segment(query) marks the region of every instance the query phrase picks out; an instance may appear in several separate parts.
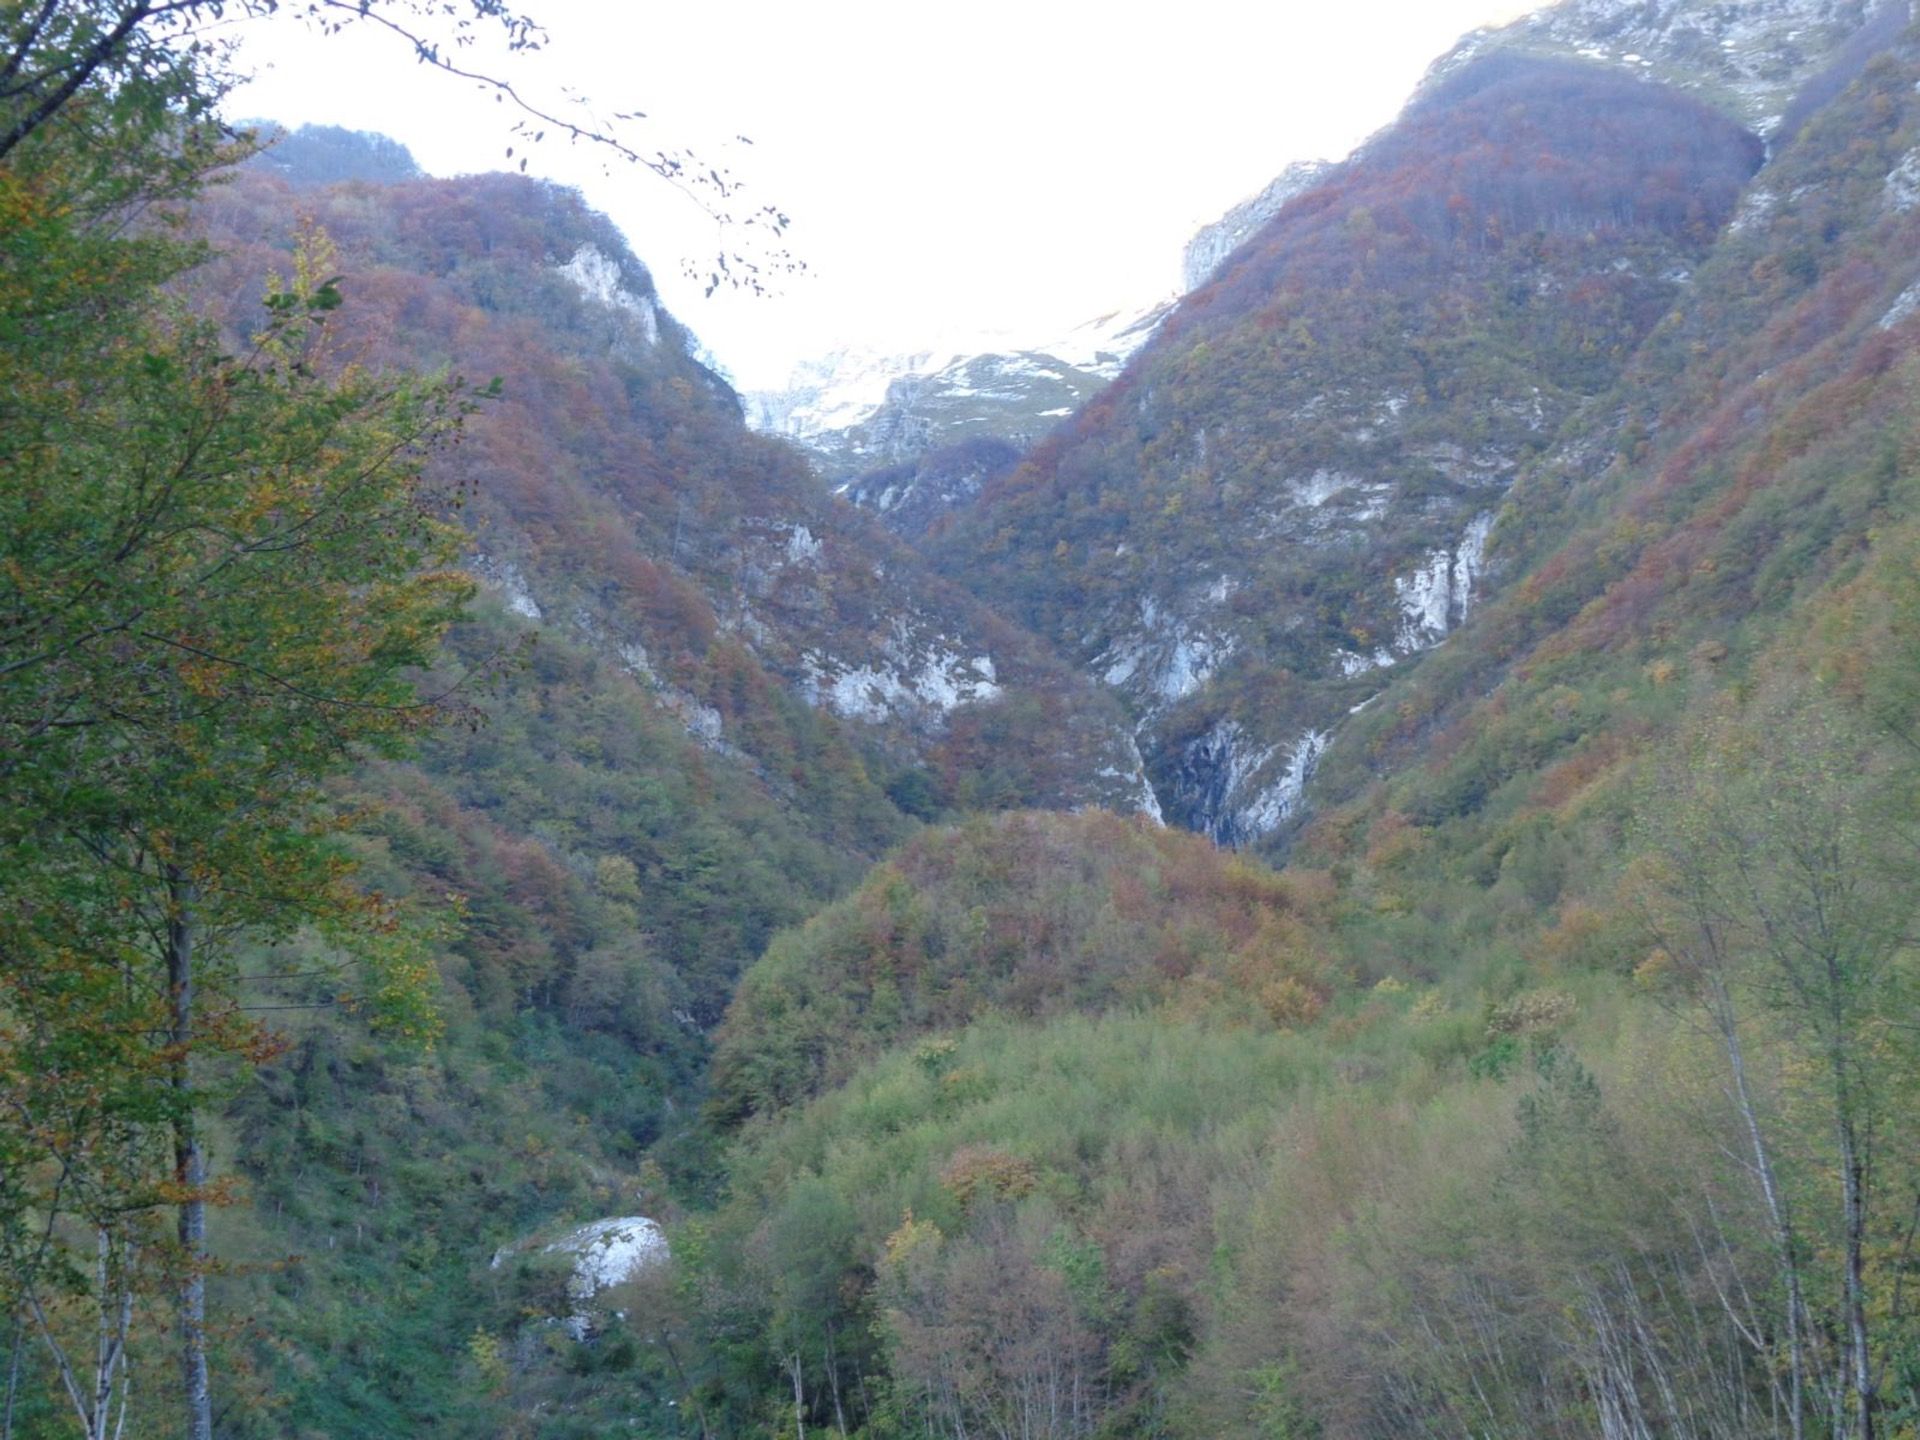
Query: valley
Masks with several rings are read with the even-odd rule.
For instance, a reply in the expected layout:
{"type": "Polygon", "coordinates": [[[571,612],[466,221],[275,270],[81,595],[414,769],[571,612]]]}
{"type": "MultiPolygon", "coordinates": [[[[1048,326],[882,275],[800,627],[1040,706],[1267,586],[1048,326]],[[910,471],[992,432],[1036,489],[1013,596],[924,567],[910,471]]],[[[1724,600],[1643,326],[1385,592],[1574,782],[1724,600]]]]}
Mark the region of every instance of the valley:
{"type": "MultiPolygon", "coordinates": [[[[11,1328],[1,1436],[387,1436],[1438,1440],[1899,1440],[1920,1435],[1920,1049],[1920,25],[1903,0],[1561,0],[1441,54],[1395,120],[1340,160],[1295,163],[1168,258],[1185,288],[1073,330],[824,354],[779,391],[740,392],[664,299],[640,245],[574,190],[524,174],[427,175],[398,138],[324,126],[227,134],[165,41],[0,152],[0,778],[0,1303],[11,1328]]],[[[56,30],[0,7],[20,57],[95,31],[56,30]]]]}

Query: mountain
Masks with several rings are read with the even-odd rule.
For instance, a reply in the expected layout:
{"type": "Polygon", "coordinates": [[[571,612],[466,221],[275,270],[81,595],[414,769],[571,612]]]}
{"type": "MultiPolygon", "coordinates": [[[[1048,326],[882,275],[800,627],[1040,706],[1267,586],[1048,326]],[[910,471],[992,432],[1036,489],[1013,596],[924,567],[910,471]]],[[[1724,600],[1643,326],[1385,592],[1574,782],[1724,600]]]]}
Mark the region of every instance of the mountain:
{"type": "Polygon", "coordinates": [[[954,576],[1059,644],[1126,700],[1167,816],[1235,845],[1274,836],[1299,812],[1303,788],[1331,738],[1397,667],[1442,641],[1480,600],[1493,517],[1516,474],[1589,399],[1603,391],[1688,282],[1761,159],[1761,142],[1695,101],[1593,64],[1496,54],[1427,89],[1395,126],[1294,198],[1200,290],[1185,298],[1115,384],[933,535],[927,550],[954,576]]]}
{"type": "MultiPolygon", "coordinates": [[[[1484,400],[1486,278],[1517,305],[1510,206],[1525,202],[1576,223],[1537,242],[1534,263],[1624,277],[1608,247],[1684,265],[1617,352],[1576,339],[1570,354],[1523,328],[1499,333],[1547,381],[1579,357],[1537,438],[1462,499],[1421,485],[1422,510],[1498,517],[1472,566],[1450,545],[1424,598],[1474,583],[1440,644],[1416,639],[1366,680],[1376,688],[1316,759],[1311,815],[1279,871],[1110,821],[1010,816],[916,837],[847,898],[778,938],[741,983],[716,1063],[719,1118],[733,1127],[727,1199],[699,1225],[709,1350],[687,1389],[725,1429],[760,1405],[954,1432],[997,1424],[1089,1438],[1893,1434],[1920,1415],[1906,1258],[1912,1216],[1915,817],[1920,814],[1920,29],[1903,30],[1858,66],[1760,164],[1756,136],[1671,90],[1516,54],[1448,75],[1408,116],[1243,251],[1100,400],[933,542],[952,543],[976,517],[1010,537],[976,552],[990,566],[1030,544],[1067,575],[1020,571],[1021,600],[1066,632],[1096,525],[1148,557],[1141,576],[1244,563],[1253,549],[1212,508],[1141,531],[1149,501],[1204,505],[1204,489],[1141,482],[1163,443],[1181,447],[1206,415],[1211,456],[1240,432],[1262,433],[1284,477],[1283,436],[1305,428],[1286,383],[1261,363],[1280,339],[1236,336],[1235,282],[1290,301],[1266,332],[1305,317],[1305,368],[1339,333],[1288,291],[1318,218],[1353,237],[1356,204],[1409,262],[1428,174],[1474,242],[1443,252],[1453,345],[1430,351],[1437,396],[1454,384],[1484,400]],[[1897,1190],[1861,1185],[1844,1158],[1868,1125],[1874,1164],[1898,1167],[1897,1190]],[[1667,187],[1707,200],[1674,231],[1653,202],[1667,187]],[[1278,402],[1222,412],[1217,385],[1278,402]]],[[[1537,292],[1567,339],[1591,336],[1585,281],[1537,292]]],[[[1419,317],[1407,276],[1371,266],[1369,293],[1388,314],[1419,317]]],[[[1351,595],[1323,559],[1290,594],[1351,595]]],[[[1496,445],[1502,432],[1470,409],[1445,422],[1496,445]]]]}
{"type": "MultiPolygon", "coordinates": [[[[1910,956],[1828,994],[1868,1018],[1835,1032],[1772,971],[1703,971],[1722,936],[1771,966],[1767,926],[1835,914],[1856,934],[1910,934],[1916,520],[1913,351],[1920,328],[1920,37],[1903,31],[1823,101],[1816,61],[1801,123],[1762,138],[1697,97],[1607,65],[1510,49],[1445,68],[1390,129],[1281,206],[1090,402],[1027,453],[977,437],[857,482],[870,512],[836,500],[695,362],[631,256],[566,194],[499,179],[340,189],[328,203],[376,355],[476,355],[528,398],[468,436],[476,533],[493,597],[460,647],[478,658],[544,629],[482,728],[359,781],[378,881],[465,890],[474,920],[441,958],[453,1023],[430,1062],[384,1056],[339,1018],[313,1020],[228,1113],[256,1198],[235,1220],[229,1306],[261,1317],[237,1348],[302,1425],[319,1433],[984,1433],[1530,1437],[1615,1432],[1721,1439],[1772,1434],[1797,1364],[1823,1404],[1843,1390],[1846,1218],[1825,1039],[1862,1067],[1881,1177],[1861,1281],[1892,1427],[1917,1414],[1901,1253],[1913,1169],[1910,956]],[[904,607],[931,649],[991,657],[1002,695],[941,711],[862,676],[870,719],[834,711],[808,655],[875,670],[874,621],[904,607]],[[1098,812],[955,814],[1043,797],[1070,807],[1106,763],[1071,727],[1126,741],[1079,669],[1126,709],[1174,828],[1098,812]],[[581,1302],[565,1247],[596,1219],[660,1220],[673,1261],[581,1302]],[[1775,1140],[1805,1239],[1806,1314],[1826,1340],[1798,1358],[1748,1124],[1775,1140]],[[1744,1114],[1705,976],[1738,985],[1744,1114]],[[1810,861],[1825,911],[1787,902],[1810,861]],[[1285,871],[1211,841],[1287,849],[1285,871]]],[[[282,196],[240,189],[220,232],[244,252],[222,295],[283,251],[282,196]]]]}
{"type": "MultiPolygon", "coordinates": [[[[499,1434],[495,1402],[467,1393],[463,1354],[443,1341],[471,1329],[489,1255],[554,1226],[634,1213],[649,1151],[697,1187],[708,1143],[693,1129],[709,1042],[739,975],[776,931],[853,886],[872,861],[931,817],[1024,805],[1154,810],[1118,709],[1034,637],[1001,620],[824,486],[798,452],[746,429],[738,396],[706,366],[621,236],[572,192],[516,176],[359,178],[299,185],[258,163],[205,195],[195,217],[214,254],[181,281],[181,299],[248,327],[269,273],[286,273],[303,243],[345,298],[327,320],[333,363],[502,377],[437,464],[456,477],[483,599],[454,637],[437,687],[465,695],[463,723],[427,739],[416,761],[372,766],[338,789],[367,883],[393,896],[457,897],[460,918],[433,948],[446,1034],[429,1055],[374,1041],[293,963],[272,1002],[288,1012],[283,1048],[227,1110],[218,1164],[252,1199],[215,1223],[230,1270],[214,1286],[222,1308],[263,1318],[226,1338],[220,1364],[263,1377],[231,1421],[235,1433],[410,1434],[456,1423],[499,1434]],[[393,1277],[430,1252],[407,1285],[393,1277]]],[[[334,151],[385,153],[351,138],[334,151]]]]}
{"type": "Polygon", "coordinates": [[[1020,462],[1025,449],[1014,441],[985,435],[932,450],[904,462],[868,471],[845,483],[840,492],[850,502],[873,513],[888,529],[912,545],[920,542],[956,508],[967,506],[989,482],[1011,471],[1020,462]]]}
{"type": "MultiPolygon", "coordinates": [[[[247,334],[269,273],[339,275],[317,363],[474,376],[479,403],[446,453],[482,592],[427,681],[459,720],[328,790],[362,884],[442,917],[425,937],[443,1032],[407,1046],[340,1004],[328,934],[235,952],[248,1008],[272,1017],[246,1073],[196,1075],[217,1184],[209,1294],[222,1436],[1032,1436],[1258,1440],[1904,1437],[1920,1426],[1920,1079],[1920,32],[1901,11],[1808,0],[1572,0],[1444,56],[1396,123],[1289,194],[1124,358],[1113,339],[919,363],[969,400],[1041,363],[1101,384],[1042,434],[947,433],[834,491],[807,455],[752,427],[625,239],[572,192],[515,176],[417,177],[377,138],[323,133],[312,175],[256,162],[197,202],[211,256],[165,298],[247,334]]],[[[113,1218],[73,1212],[73,1272],[4,1298],[97,1345],[93,1244],[113,1218]]],[[[15,1343],[8,1415],[21,1434],[65,1434],[59,1353],[15,1343]]],[[[175,1316],[143,1290],[128,1315],[141,1380],[168,1371],[175,1316]]],[[[0,1006],[0,1089],[13,1096],[11,1019],[0,1006]]],[[[876,365],[865,391],[882,410],[902,372],[876,365]]],[[[65,1121],[7,1137],[64,1143],[65,1121]]]]}
{"type": "Polygon", "coordinates": [[[423,173],[406,147],[386,136],[329,125],[303,125],[290,131],[269,121],[241,122],[260,134],[264,147],[247,162],[249,167],[276,175],[294,185],[324,185],[348,181],[386,183],[421,178],[423,173]]]}
{"type": "MultiPolygon", "coordinates": [[[[690,335],[660,307],[648,274],[609,225],[565,192],[499,176],[372,187],[349,186],[302,201],[331,237],[363,305],[354,334],[373,363],[416,363],[454,354],[507,377],[505,397],[470,421],[458,463],[474,480],[475,569],[515,615],[591,648],[627,671],[707,748],[781,773],[792,766],[788,719],[766,715],[778,695],[833,718],[837,741],[901,767],[938,766],[981,715],[996,727],[1029,699],[1058,714],[1027,773],[1053,772],[1023,799],[1062,804],[1139,796],[1127,740],[1108,720],[1104,702],[1032,639],[1005,625],[820,486],[793,450],[746,430],[737,396],[697,359],[690,335]]],[[[264,176],[230,188],[206,213],[226,256],[206,281],[244,296],[288,232],[260,234],[260,216],[293,212],[264,176]]]]}
{"type": "Polygon", "coordinates": [[[1110,381],[1126,360],[1151,334],[1168,309],[1164,303],[1099,317],[1059,337],[1041,341],[988,342],[996,348],[957,347],[898,357],[847,349],[798,366],[786,389],[745,396],[754,427],[799,441],[836,485],[870,469],[908,463],[928,452],[976,439],[1001,440],[1026,448],[1110,381]]]}

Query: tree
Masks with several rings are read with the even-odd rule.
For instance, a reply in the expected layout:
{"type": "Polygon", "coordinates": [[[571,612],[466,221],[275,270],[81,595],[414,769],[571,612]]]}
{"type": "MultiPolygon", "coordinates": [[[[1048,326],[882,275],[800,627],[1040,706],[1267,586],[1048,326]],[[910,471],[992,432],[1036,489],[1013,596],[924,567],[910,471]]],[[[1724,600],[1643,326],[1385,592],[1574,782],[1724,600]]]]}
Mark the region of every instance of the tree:
{"type": "Polygon", "coordinates": [[[1659,961],[1648,974],[1673,984],[1707,1016],[1728,1060],[1728,1090],[1745,1137],[1746,1165],[1765,1202],[1784,1299],[1791,1434],[1801,1435],[1814,1399],[1822,1399],[1834,1434],[1873,1440],[1885,1351],[1875,1324],[1902,1320],[1902,1287],[1874,1296],[1874,1255],[1898,1253],[1900,1220],[1890,1223],[1881,1202],[1904,1152],[1911,1052],[1905,1038],[1910,982],[1905,965],[1913,909],[1911,877],[1897,831],[1875,812],[1873,793],[1890,782],[1884,753],[1816,700],[1766,708],[1740,726],[1724,722],[1703,729],[1669,798],[1656,850],[1660,897],[1649,913],[1659,961]],[[1754,1072],[1755,1032],[1765,1036],[1781,1116],[1768,1115],[1754,1072]]]}
{"type": "MultiPolygon", "coordinates": [[[[316,244],[291,282],[269,294],[266,326],[240,345],[166,301],[164,287],[198,258],[175,213],[218,170],[251,148],[216,120],[234,57],[218,26],[236,16],[303,21],[323,34],[370,25],[406,44],[423,64],[487,88],[511,108],[517,145],[564,134],[682,187],[720,219],[782,232],[778,210],[730,214],[737,187],[723,171],[628,139],[637,111],[603,124],[572,119],[466,58],[484,31],[515,55],[547,43],[539,24],[506,0],[5,0],[0,5],[0,554],[0,938],[1,1254],[8,1314],[37,1330],[89,1436],[126,1423],[127,1337],[134,1295],[164,1261],[177,1302],[188,1434],[211,1432],[205,1307],[207,1166],[196,1119],[229,1075],[269,1052],[272,1038],[247,1012],[242,952],[313,929],[340,959],[318,978],[415,1038],[430,1033],[425,970],[394,907],[357,889],[335,840],[322,782],[366,753],[396,750],[445,710],[414,685],[471,588],[455,571],[454,497],[426,483],[421,457],[455,430],[470,398],[458,384],[365,374],[328,352],[324,320],[341,298],[316,244]],[[71,1303],[90,1296],[101,1318],[99,1360],[87,1378],[58,1333],[71,1303]],[[152,1222],[171,1206],[175,1240],[162,1245],[152,1222]]],[[[762,261],[722,252],[709,281],[762,289],[762,261]]]]}
{"type": "Polygon", "coordinates": [[[927,1433],[948,1436],[1040,1437],[1062,1440],[1094,1434],[1100,1412],[1104,1380],[1100,1338],[1078,1314],[1066,1280],[1040,1258],[1055,1218],[1038,1207],[1017,1212],[997,1211],[973,1233],[949,1240],[932,1224],[909,1217],[887,1241],[881,1267],[882,1328],[889,1342],[895,1384],[909,1410],[917,1412],[927,1433]]]}
{"type": "Polygon", "coordinates": [[[403,1033],[427,1035],[426,973],[391,905],[358,891],[337,845],[321,782],[368,751],[393,750],[444,710],[415,685],[472,587],[451,565],[459,549],[451,495],[425,478],[424,454],[454,432],[472,399],[459,383],[366,374],[329,352],[325,318],[340,302],[323,242],[309,244],[295,276],[268,295],[266,324],[242,347],[231,347],[212,324],[169,311],[159,287],[196,253],[164,229],[126,230],[131,205],[190,193],[194,172],[231,154],[177,111],[165,85],[137,104],[134,84],[100,98],[135,145],[103,166],[90,158],[99,134],[83,90],[0,162],[0,333],[4,333],[0,514],[0,902],[0,1088],[9,1176],[0,1223],[10,1312],[36,1327],[90,1436],[125,1422],[126,1337],[134,1294],[152,1263],[167,1262],[178,1304],[189,1435],[211,1434],[205,1317],[205,1218],[211,1185],[196,1122],[225,1063],[258,1060],[271,1043],[240,997],[239,942],[268,943],[310,926],[359,965],[350,989],[403,1033]],[[91,1292],[101,1320],[100,1358],[86,1384],[61,1341],[51,1292],[91,1292]],[[151,1221],[166,1206],[178,1214],[174,1244],[157,1247],[151,1221]],[[75,1264],[75,1246],[97,1251],[97,1264],[75,1264]]]}

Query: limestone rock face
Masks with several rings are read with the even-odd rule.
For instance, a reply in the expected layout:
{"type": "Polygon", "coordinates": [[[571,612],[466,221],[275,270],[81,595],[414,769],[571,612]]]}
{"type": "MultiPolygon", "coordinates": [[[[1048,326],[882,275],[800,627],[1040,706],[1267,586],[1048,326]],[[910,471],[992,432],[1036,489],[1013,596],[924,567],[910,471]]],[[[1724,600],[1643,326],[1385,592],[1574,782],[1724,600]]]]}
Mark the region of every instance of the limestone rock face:
{"type": "Polygon", "coordinates": [[[1196,233],[1183,254],[1182,269],[1184,286],[1189,292],[1203,285],[1233,251],[1271,220],[1287,202],[1313,186],[1332,168],[1326,161],[1312,160],[1292,164],[1257,194],[1237,204],[1224,215],[1196,233]]]}
{"type": "MultiPolygon", "coordinates": [[[[671,1259],[668,1242],[656,1222],[645,1216],[612,1217],[586,1223],[538,1249],[540,1254],[572,1257],[572,1266],[566,1290],[573,1312],[560,1319],[574,1339],[585,1340],[593,1331],[595,1303],[605,1292],[636,1278],[671,1259]]],[[[498,1269],[519,1247],[510,1247],[494,1255],[491,1268],[498,1269]]]]}

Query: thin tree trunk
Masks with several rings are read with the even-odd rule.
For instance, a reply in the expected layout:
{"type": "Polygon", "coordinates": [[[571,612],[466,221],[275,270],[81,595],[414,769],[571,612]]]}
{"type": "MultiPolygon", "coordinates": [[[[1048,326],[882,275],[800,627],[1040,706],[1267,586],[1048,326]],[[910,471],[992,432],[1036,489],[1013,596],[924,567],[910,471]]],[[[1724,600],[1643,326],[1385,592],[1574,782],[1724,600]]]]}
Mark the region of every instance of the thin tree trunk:
{"type": "Polygon", "coordinates": [[[848,1433],[838,1380],[837,1367],[837,1358],[834,1350],[832,1328],[829,1324],[826,1328],[826,1356],[827,1368],[838,1433],[845,1440],[848,1433]]]}
{"type": "Polygon", "coordinates": [[[691,1387],[685,1370],[669,1335],[663,1332],[659,1338],[674,1370],[683,1396],[694,1410],[703,1440],[713,1440],[703,1404],[695,1390],[691,1387]]]}
{"type": "Polygon", "coordinates": [[[14,1417],[22,1353],[25,1337],[25,1321],[23,1315],[15,1314],[10,1352],[4,1414],[0,1419],[0,1440],[12,1440],[14,1433],[14,1417]]]}
{"type": "Polygon", "coordinates": [[[184,1271],[178,1295],[182,1398],[187,1440],[213,1440],[206,1332],[206,1170],[193,1110],[191,1050],[194,1039],[194,891],[188,876],[171,866],[167,873],[170,908],[167,929],[167,966],[172,1005],[173,1084],[177,1108],[173,1124],[176,1178],[183,1192],[178,1215],[178,1234],[184,1271]]]}
{"type": "Polygon", "coordinates": [[[1744,1054],[1732,1001],[1722,981],[1713,980],[1715,1021],[1720,1031],[1732,1074],[1736,1103],[1748,1135],[1754,1158],[1753,1162],[1781,1258],[1782,1273],[1788,1292],[1787,1322],[1790,1369],[1789,1421],[1792,1440],[1804,1440],[1805,1364],[1804,1305],[1796,1252],[1796,1237],[1780,1191],[1747,1080],[1744,1054]]]}
{"type": "Polygon", "coordinates": [[[27,1307],[81,1427],[83,1440],[106,1440],[121,1433],[125,1423],[131,1372],[127,1349],[131,1326],[133,1296],[123,1266],[117,1276],[111,1253],[111,1239],[104,1230],[98,1233],[96,1346],[90,1383],[86,1382],[54,1332],[53,1324],[37,1298],[30,1291],[26,1298],[27,1307]],[[119,1400],[119,1421],[113,1422],[116,1392],[119,1400]]]}
{"type": "Polygon", "coordinates": [[[1845,1235],[1845,1291],[1849,1337],[1849,1387],[1853,1393],[1856,1435],[1862,1440],[1874,1440],[1874,1385],[1866,1308],[1864,1274],[1865,1216],[1866,1206],[1863,1168],[1852,1115],[1843,1111],[1838,1126],[1843,1192],[1845,1235]]]}

